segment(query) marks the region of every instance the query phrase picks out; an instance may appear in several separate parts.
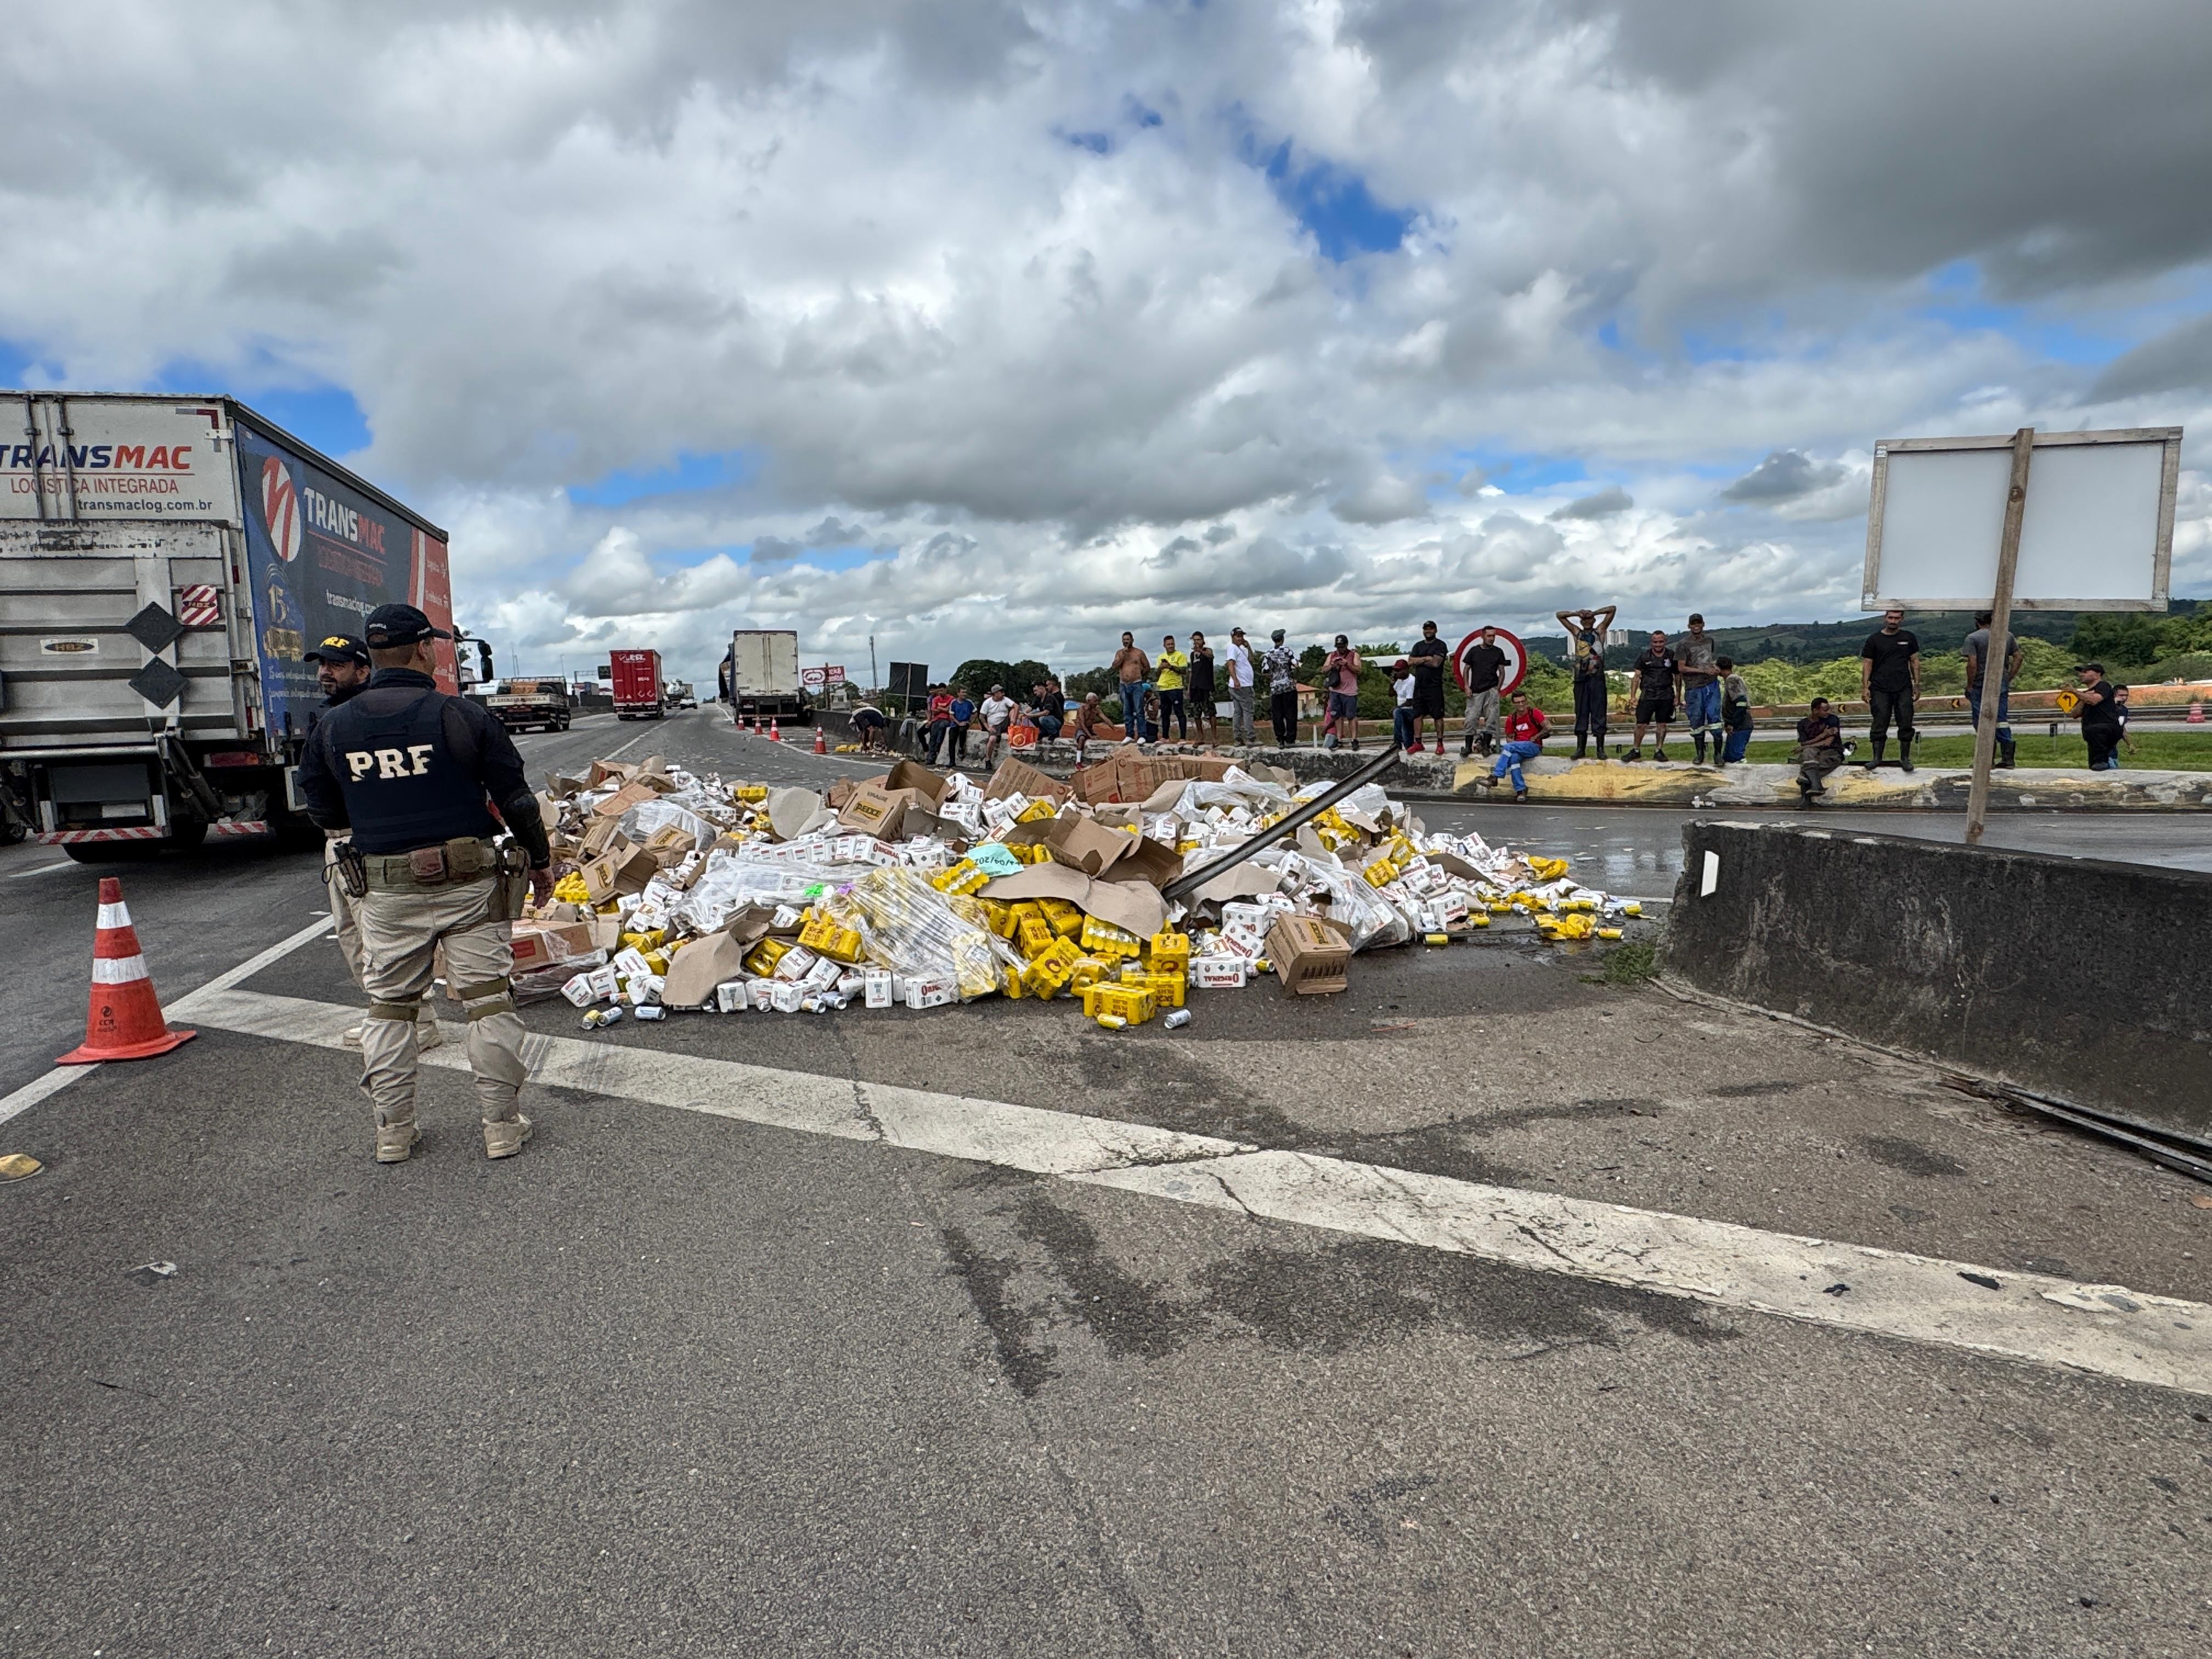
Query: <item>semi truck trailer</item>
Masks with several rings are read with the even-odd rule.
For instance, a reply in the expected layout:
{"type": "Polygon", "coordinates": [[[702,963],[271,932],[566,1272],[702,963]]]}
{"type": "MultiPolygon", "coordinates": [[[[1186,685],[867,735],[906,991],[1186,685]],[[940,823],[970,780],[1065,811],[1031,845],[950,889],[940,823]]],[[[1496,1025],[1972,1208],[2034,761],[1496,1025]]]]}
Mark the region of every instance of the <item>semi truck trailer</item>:
{"type": "Polygon", "coordinates": [[[665,717],[661,659],[657,649],[623,649],[610,652],[611,684],[617,719],[647,718],[658,719],[665,717]]]}
{"type": "MultiPolygon", "coordinates": [[[[361,635],[368,612],[389,601],[415,604],[441,629],[453,629],[446,533],[440,527],[236,400],[224,397],[0,391],[0,766],[14,776],[32,834],[84,862],[196,845],[210,836],[267,835],[313,841],[295,785],[296,763],[322,695],[305,653],[329,635],[361,635]]],[[[436,642],[436,681],[448,693],[459,690],[452,643],[436,642]]]]}
{"type": "Polygon", "coordinates": [[[811,716],[811,703],[803,690],[797,634],[791,630],[738,630],[734,633],[730,653],[725,658],[722,693],[740,724],[749,716],[761,720],[787,719],[804,724],[811,716]]]}

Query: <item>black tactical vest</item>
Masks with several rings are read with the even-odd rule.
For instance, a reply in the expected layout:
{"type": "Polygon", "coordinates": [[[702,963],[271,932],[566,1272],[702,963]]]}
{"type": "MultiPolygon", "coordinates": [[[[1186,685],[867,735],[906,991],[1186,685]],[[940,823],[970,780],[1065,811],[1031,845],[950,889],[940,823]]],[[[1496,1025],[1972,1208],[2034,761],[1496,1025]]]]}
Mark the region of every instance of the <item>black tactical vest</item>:
{"type": "Polygon", "coordinates": [[[354,844],[366,854],[398,854],[460,837],[490,837],[496,830],[482,779],[453,756],[444,733],[445,693],[424,689],[406,701],[377,712],[389,699],[373,688],[325,714],[316,732],[344,796],[354,844]]]}

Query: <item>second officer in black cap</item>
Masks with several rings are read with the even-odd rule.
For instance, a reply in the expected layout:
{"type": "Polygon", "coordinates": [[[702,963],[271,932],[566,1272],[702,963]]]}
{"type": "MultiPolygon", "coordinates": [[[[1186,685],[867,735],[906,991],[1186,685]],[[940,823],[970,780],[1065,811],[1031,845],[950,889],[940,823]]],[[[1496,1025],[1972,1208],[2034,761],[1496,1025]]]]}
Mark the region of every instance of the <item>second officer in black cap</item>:
{"type": "Polygon", "coordinates": [[[377,1160],[404,1162],[416,1143],[416,1021],[442,945],[449,984],[465,1008],[487,1155],[496,1159],[520,1152],[532,1127],[519,1109],[524,1028],[511,995],[511,926],[530,890],[550,901],[552,878],[546,830],[511,737],[482,707],[437,690],[433,642],[448,637],[413,605],[386,605],[369,614],[364,634],[374,671],[368,685],[318,723],[298,774],[310,817],[323,828],[351,830],[338,861],[360,886],[364,987],[373,1000],[362,1038],[363,1087],[375,1107],[377,1160]],[[502,818],[514,844],[495,842],[502,818]]]}

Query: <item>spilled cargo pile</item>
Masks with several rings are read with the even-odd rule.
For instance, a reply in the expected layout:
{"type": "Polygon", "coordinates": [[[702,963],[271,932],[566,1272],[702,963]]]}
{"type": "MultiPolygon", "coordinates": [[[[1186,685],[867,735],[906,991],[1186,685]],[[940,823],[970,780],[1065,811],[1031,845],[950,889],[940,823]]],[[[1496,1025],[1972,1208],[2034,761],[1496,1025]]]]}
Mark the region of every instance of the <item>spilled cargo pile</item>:
{"type": "Polygon", "coordinates": [[[1091,802],[1028,764],[1009,760],[984,785],[902,762],[882,777],[817,793],[699,776],[653,758],[633,766],[597,762],[585,778],[553,777],[541,799],[561,868],[552,902],[515,923],[514,988],[523,998],[564,995],[592,1026],[680,1011],[826,1012],[851,1006],[928,1009],[993,995],[1066,1002],[1106,1027],[1187,1021],[1189,992],[1237,988],[1271,972],[1290,994],[1341,991],[1355,952],[1421,939],[1441,945],[1519,912],[1548,939],[1620,938],[1620,922],[1640,908],[1571,881],[1565,862],[1493,849],[1477,836],[1426,834],[1406,806],[1368,783],[1310,823],[1171,900],[1163,893],[1185,870],[1218,864],[1325,789],[1224,766],[1158,781],[1141,804],[1091,802]]]}

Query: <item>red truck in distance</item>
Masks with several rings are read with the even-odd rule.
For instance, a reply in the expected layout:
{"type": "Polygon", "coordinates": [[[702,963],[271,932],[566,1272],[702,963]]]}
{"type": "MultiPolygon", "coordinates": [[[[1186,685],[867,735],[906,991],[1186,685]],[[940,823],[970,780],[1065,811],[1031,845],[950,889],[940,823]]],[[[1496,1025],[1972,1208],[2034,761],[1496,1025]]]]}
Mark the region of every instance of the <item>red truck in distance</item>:
{"type": "Polygon", "coordinates": [[[647,718],[657,719],[664,717],[662,666],[659,652],[649,649],[615,650],[610,653],[611,684],[613,703],[618,719],[647,718]]]}

